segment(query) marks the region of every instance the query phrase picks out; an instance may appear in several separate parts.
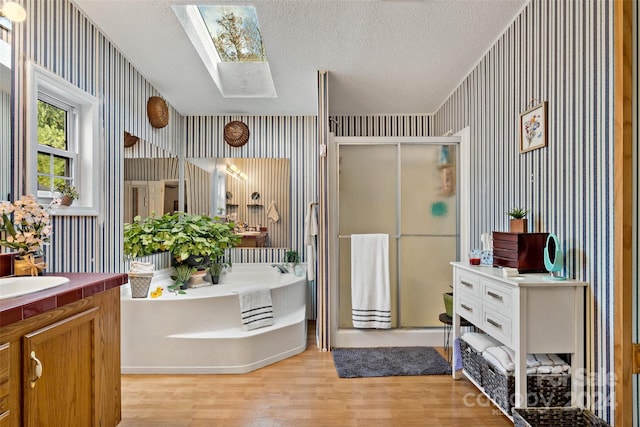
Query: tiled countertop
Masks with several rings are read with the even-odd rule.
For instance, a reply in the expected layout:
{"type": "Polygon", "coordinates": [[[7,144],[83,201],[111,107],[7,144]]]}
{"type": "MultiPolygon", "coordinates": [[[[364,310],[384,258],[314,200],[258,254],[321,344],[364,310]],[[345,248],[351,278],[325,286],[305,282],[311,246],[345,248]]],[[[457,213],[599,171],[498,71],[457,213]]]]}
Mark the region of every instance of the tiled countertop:
{"type": "Polygon", "coordinates": [[[45,275],[65,277],[69,279],[69,283],[52,288],[17,297],[0,300],[0,327],[28,318],[90,296],[128,283],[128,275],[120,273],[49,273],[45,275]]]}

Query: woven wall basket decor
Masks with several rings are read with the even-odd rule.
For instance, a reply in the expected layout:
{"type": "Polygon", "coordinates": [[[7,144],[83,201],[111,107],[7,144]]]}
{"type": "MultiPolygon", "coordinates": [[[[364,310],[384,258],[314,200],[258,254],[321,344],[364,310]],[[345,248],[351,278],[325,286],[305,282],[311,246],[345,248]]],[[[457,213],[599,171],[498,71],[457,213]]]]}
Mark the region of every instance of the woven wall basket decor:
{"type": "Polygon", "coordinates": [[[225,142],[231,146],[236,147],[240,147],[247,143],[249,136],[249,131],[248,127],[245,123],[238,121],[231,121],[225,125],[224,130],[224,138],[225,142]]]}
{"type": "Polygon", "coordinates": [[[124,131],[124,147],[130,147],[134,145],[139,141],[138,137],[126,131],[124,131]]]}
{"type": "Polygon", "coordinates": [[[165,101],[161,98],[156,96],[149,97],[147,104],[147,113],[149,120],[151,124],[154,128],[161,128],[165,127],[168,123],[169,119],[169,110],[167,105],[165,101]]]}

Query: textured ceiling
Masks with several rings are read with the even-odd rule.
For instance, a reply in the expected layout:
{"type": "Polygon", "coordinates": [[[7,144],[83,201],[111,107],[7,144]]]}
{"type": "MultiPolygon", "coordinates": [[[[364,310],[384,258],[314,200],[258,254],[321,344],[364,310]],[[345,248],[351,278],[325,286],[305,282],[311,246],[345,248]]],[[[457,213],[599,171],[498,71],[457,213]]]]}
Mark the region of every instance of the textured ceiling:
{"type": "Polygon", "coordinates": [[[317,70],[329,70],[329,113],[334,115],[403,114],[433,113],[447,98],[512,21],[527,0],[345,1],[321,0],[264,0],[241,2],[200,0],[197,4],[238,4],[255,5],[278,98],[262,99],[241,99],[223,98],[172,10],[173,4],[195,4],[192,0],[72,0],[106,35],[144,76],[183,115],[317,115],[317,70]]]}

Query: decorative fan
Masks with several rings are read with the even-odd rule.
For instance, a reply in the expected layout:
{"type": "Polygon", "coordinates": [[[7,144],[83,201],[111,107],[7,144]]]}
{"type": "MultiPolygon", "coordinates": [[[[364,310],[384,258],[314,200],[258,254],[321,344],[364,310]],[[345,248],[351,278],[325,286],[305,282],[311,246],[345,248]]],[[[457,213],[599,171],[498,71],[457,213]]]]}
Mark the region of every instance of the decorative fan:
{"type": "Polygon", "coordinates": [[[226,124],[224,128],[224,138],[225,142],[231,146],[236,147],[240,147],[247,143],[249,138],[249,131],[248,127],[245,123],[238,121],[233,121],[226,124]]]}

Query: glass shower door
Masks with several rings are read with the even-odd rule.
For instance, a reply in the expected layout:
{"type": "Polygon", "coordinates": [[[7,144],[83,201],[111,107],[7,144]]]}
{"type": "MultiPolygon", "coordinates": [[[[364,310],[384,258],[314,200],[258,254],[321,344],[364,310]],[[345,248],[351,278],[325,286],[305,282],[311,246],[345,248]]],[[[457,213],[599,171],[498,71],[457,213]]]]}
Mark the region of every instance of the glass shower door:
{"type": "Polygon", "coordinates": [[[457,259],[457,205],[455,191],[454,146],[426,145],[402,145],[400,149],[400,202],[399,273],[400,327],[413,327],[442,326],[437,316],[444,311],[444,307],[442,294],[450,291],[452,272],[449,262],[457,259]]]}
{"type": "Polygon", "coordinates": [[[338,181],[339,185],[339,299],[339,327],[344,328],[352,328],[351,311],[351,234],[389,233],[389,249],[390,257],[389,264],[391,291],[392,328],[397,327],[395,308],[397,304],[397,267],[395,254],[397,250],[396,240],[397,208],[396,202],[397,192],[397,149],[395,145],[341,145],[339,149],[338,181]]]}
{"type": "Polygon", "coordinates": [[[369,144],[340,144],[338,149],[339,311],[339,328],[351,328],[351,258],[350,235],[364,233],[389,233],[389,258],[391,294],[392,328],[442,326],[437,317],[444,309],[442,294],[450,290],[452,272],[449,262],[457,258],[457,204],[454,178],[455,174],[455,146],[445,146],[438,144],[373,143],[369,144]]]}

